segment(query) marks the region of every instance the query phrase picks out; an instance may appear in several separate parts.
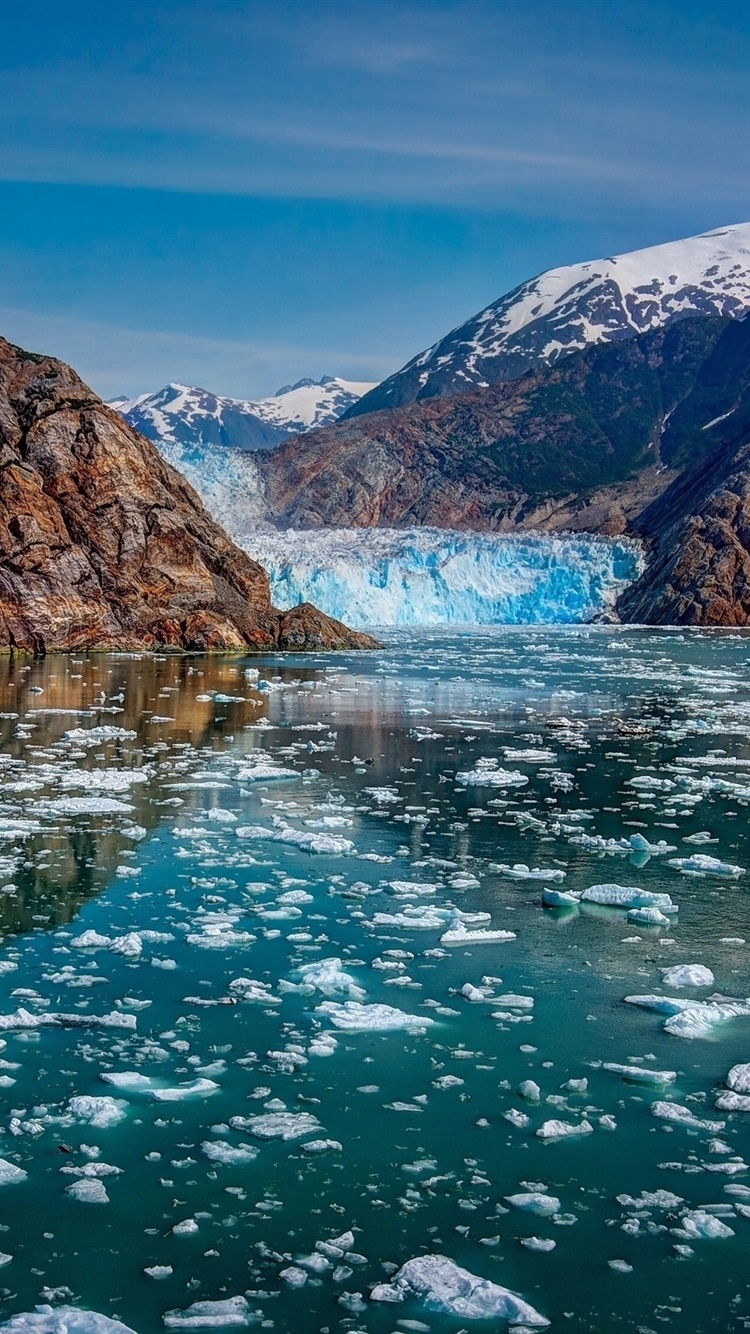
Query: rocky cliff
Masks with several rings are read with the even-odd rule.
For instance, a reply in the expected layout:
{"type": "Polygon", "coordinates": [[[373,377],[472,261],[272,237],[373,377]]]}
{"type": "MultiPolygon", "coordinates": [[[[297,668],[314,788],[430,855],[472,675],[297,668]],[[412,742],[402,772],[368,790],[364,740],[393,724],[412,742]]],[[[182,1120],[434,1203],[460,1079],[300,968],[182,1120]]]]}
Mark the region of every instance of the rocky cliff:
{"type": "Polygon", "coordinates": [[[149,443],[98,398],[69,367],[55,359],[28,353],[0,339],[0,647],[39,651],[81,649],[300,649],[373,647],[373,641],[305,605],[283,614],[271,606],[268,580],[264,570],[241,551],[211,517],[195,492],[149,443]]]}

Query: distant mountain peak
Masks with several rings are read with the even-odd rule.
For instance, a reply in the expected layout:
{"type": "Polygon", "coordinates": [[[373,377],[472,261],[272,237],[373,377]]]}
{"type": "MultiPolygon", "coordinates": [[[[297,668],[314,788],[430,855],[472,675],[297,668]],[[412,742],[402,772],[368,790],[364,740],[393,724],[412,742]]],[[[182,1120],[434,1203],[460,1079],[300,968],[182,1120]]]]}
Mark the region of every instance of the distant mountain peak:
{"type": "Polygon", "coordinates": [[[483,385],[512,380],[535,367],[550,364],[593,343],[622,341],[690,316],[719,316],[741,318],[750,311],[750,223],[740,223],[674,242],[609,257],[548,270],[522,284],[457,327],[355,403],[344,415],[351,417],[436,396],[459,394],[483,385]]]}
{"type": "MultiPolygon", "coordinates": [[[[120,396],[109,404],[133,426],[165,451],[199,451],[216,446],[249,450],[271,447],[290,435],[332,424],[365,393],[374,387],[371,382],[351,382],[338,377],[325,376],[318,380],[305,378],[279,389],[273,397],[252,401],[219,396],[199,387],[172,381],[153,394],[143,394],[131,399],[120,396]]],[[[168,455],[179,466],[177,456],[168,455]]]]}

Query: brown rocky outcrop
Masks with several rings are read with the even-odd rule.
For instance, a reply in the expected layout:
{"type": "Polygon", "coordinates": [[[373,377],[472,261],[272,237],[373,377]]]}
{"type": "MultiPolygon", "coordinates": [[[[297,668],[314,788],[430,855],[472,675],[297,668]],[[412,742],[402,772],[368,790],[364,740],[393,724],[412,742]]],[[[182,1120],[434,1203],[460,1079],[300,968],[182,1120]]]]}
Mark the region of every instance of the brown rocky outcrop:
{"type": "Polygon", "coordinates": [[[633,533],[645,539],[651,551],[643,576],[621,595],[616,609],[622,620],[635,623],[733,627],[750,625],[750,443],[741,443],[741,436],[686,470],[633,524],[633,533]]]}
{"type": "Polygon", "coordinates": [[[171,648],[183,650],[373,648],[373,640],[328,618],[308,604],[285,614],[272,607],[267,573],[236,546],[206,510],[195,492],[146,439],[134,432],[85,385],[71,368],[53,358],[28,353],[0,339],[0,647],[44,652],[50,650],[171,648]]]}

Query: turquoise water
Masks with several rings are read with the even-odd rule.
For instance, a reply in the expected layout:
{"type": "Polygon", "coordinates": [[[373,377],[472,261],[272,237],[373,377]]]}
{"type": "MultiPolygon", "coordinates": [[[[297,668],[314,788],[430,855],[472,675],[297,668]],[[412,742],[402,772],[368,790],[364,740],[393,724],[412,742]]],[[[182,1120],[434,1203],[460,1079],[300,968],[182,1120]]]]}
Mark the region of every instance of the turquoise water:
{"type": "Polygon", "coordinates": [[[2,791],[0,798],[0,1000],[3,1158],[28,1175],[0,1186],[0,1318],[59,1302],[118,1317],[139,1334],[162,1330],[164,1313],[244,1294],[259,1327],[287,1331],[459,1331],[472,1323],[409,1300],[397,1305],[370,1301],[369,1291],[412,1257],[435,1252],[520,1295],[559,1330],[722,1331],[750,1324],[744,1183],[750,1203],[749,1114],[716,1111],[715,1097],[732,1065],[750,1060],[750,1016],[739,1014],[692,1041],[664,1032],[665,1015],[623,1002],[626,995],[659,993],[688,999],[750,995],[748,875],[686,875],[668,861],[702,853],[750,871],[750,641],[738,634],[547,628],[459,633],[389,633],[384,651],[371,655],[200,659],[113,655],[1,665],[2,791]],[[579,892],[606,882],[670,895],[681,911],[662,927],[628,921],[625,910],[586,904],[559,911],[542,907],[542,882],[507,878],[500,867],[517,863],[566,873],[552,888],[579,892]],[[417,930],[404,910],[449,906],[515,938],[440,945],[451,918],[417,930]],[[354,997],[410,1016],[390,1032],[337,1030],[336,1008],[354,997]],[[279,1275],[350,1229],[353,1255],[293,1287],[279,1275]],[[348,994],[293,990],[305,966],[334,958],[350,978],[348,994]],[[282,1110],[316,1118],[297,1140],[258,1138],[259,1122],[229,1123],[282,1110]],[[677,849],[665,854],[602,852],[575,841],[582,834],[609,839],[639,834],[677,849]],[[661,969],[683,963],[709,966],[716,984],[679,991],[662,984],[661,969]],[[554,1216],[537,1216],[507,1204],[505,1196],[532,1189],[560,1199],[554,1216]],[[732,1235],[689,1240],[690,1216],[709,1205],[732,1235]],[[676,1073],[670,1085],[626,1082],[602,1061],[676,1073]],[[723,1128],[678,1125],[653,1114],[653,1102],[672,1102],[723,1128]],[[116,1098],[111,1125],[90,1125],[78,1097],[116,1098]],[[546,1143],[535,1132],[551,1118],[592,1131],[546,1143]],[[155,1097],[198,1079],[211,1082],[180,1101],[155,1097]],[[142,1091],[103,1081],[124,1072],[148,1077],[142,1091]],[[88,1180],[107,1202],[78,1199],[67,1188],[88,1180]],[[541,1103],[524,1102],[515,1089],[528,1078],[540,1085],[541,1103]],[[678,1199],[667,1207],[632,1202],[657,1189],[678,1199]],[[38,1026],[52,1014],[74,1016],[88,1026],[38,1026]],[[530,1237],[557,1243],[546,1253],[521,1244],[530,1237]],[[529,781],[487,779],[500,768],[529,781]],[[456,994],[469,982],[485,1000],[456,994]],[[683,841],[705,830],[715,843],[683,841]]]}

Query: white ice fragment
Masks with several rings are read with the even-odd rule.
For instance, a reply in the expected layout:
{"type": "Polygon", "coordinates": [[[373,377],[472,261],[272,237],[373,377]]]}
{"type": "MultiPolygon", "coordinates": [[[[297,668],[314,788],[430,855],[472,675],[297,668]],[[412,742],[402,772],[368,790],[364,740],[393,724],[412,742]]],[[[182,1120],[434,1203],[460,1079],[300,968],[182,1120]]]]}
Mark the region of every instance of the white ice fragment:
{"type": "Polygon", "coordinates": [[[530,1079],[521,1082],[517,1087],[517,1094],[527,1102],[536,1103],[540,1102],[541,1092],[539,1085],[530,1079]]]}
{"type": "Polygon", "coordinates": [[[555,1249],[557,1243],[552,1239],[543,1239],[532,1236],[530,1237],[521,1238],[521,1245],[530,1250],[541,1253],[546,1253],[555,1249]]]}
{"type": "Polygon", "coordinates": [[[726,1123],[722,1121],[715,1121],[699,1118],[688,1107],[674,1103],[662,1101],[655,1101],[651,1106],[652,1115],[660,1119],[689,1128],[702,1129],[716,1134],[723,1129],[726,1123]]]}
{"type": "Polygon", "coordinates": [[[331,1139],[314,1139],[301,1145],[302,1151],[309,1154],[317,1155],[329,1152],[341,1152],[343,1148],[342,1144],[338,1141],[331,1139]]]}
{"type": "Polygon", "coordinates": [[[426,1028],[435,1022],[429,1017],[412,1015],[393,1007],[381,1004],[364,1005],[354,1000],[342,1003],[327,1001],[316,1007],[316,1013],[326,1016],[336,1028],[349,1032],[390,1031],[407,1028],[417,1030],[426,1028]]]}
{"type": "Polygon", "coordinates": [[[107,1096],[78,1095],[70,1099],[67,1105],[67,1111],[78,1120],[99,1129],[112,1127],[124,1119],[127,1112],[127,1105],[124,1101],[107,1096]]]}
{"type": "Polygon", "coordinates": [[[169,1088],[153,1088],[152,1097],[159,1102],[172,1102],[201,1097],[209,1096],[217,1091],[220,1086],[215,1082],[207,1078],[199,1077],[191,1081],[169,1088]]]}
{"type": "Polygon", "coordinates": [[[530,778],[516,770],[507,770],[497,767],[497,760],[491,759],[479,759],[472,770],[466,771],[461,771],[456,774],[456,781],[463,786],[500,788],[519,787],[528,784],[530,778]]]}
{"type": "Polygon", "coordinates": [[[688,858],[677,858],[669,859],[668,864],[684,874],[703,875],[714,875],[722,877],[736,878],[746,873],[745,869],[740,866],[724,862],[707,854],[697,853],[688,858]]]}
{"type": "Polygon", "coordinates": [[[166,1312],[163,1317],[163,1322],[167,1328],[182,1329],[212,1329],[232,1327],[245,1327],[255,1322],[255,1316],[244,1296],[236,1296],[220,1300],[195,1302],[184,1311],[174,1310],[166,1312]]]}
{"type": "Polygon", "coordinates": [[[293,1265],[280,1271],[279,1276],[290,1288],[300,1288],[307,1282],[308,1274],[305,1270],[293,1265]]]}
{"type": "Polygon", "coordinates": [[[171,1230],[173,1235],[179,1236],[196,1234],[200,1228],[195,1218],[188,1218],[174,1225],[171,1230]]]}
{"type": "Polygon", "coordinates": [[[605,906],[619,907],[628,909],[654,907],[667,914],[677,913],[677,909],[668,894],[652,892],[635,887],[628,887],[610,883],[591,886],[581,894],[581,902],[589,902],[605,906]]]}
{"type": "Polygon", "coordinates": [[[163,1280],[171,1276],[174,1268],[170,1265],[153,1265],[155,1266],[145,1267],[143,1272],[148,1276],[155,1280],[163,1280]]]}
{"type": "Polygon", "coordinates": [[[263,1140],[279,1139],[283,1141],[291,1141],[319,1132],[322,1128],[317,1118],[310,1113],[300,1112],[279,1111],[244,1117],[231,1117],[229,1123],[233,1128],[250,1133],[263,1140]]]}
{"type": "Polygon", "coordinates": [[[735,1235],[734,1231],[719,1218],[703,1210],[698,1209],[687,1213],[682,1217],[680,1228],[672,1229],[673,1234],[689,1241],[707,1239],[724,1239],[735,1235]]]}
{"type": "Polygon", "coordinates": [[[76,1201],[91,1204],[109,1204],[109,1197],[102,1181],[96,1178],[84,1178],[75,1181],[66,1187],[66,1194],[76,1201]]]}
{"type": "Polygon", "coordinates": [[[204,1141],[201,1146],[203,1154],[212,1161],[224,1165],[235,1166],[247,1164],[252,1161],[258,1156],[259,1150],[254,1146],[247,1144],[242,1144],[234,1146],[222,1140],[204,1141]]]}
{"type": "Polygon", "coordinates": [[[555,1119],[544,1122],[536,1131],[536,1137],[546,1141],[551,1141],[588,1135],[593,1132],[593,1126],[585,1119],[577,1124],[565,1122],[555,1119]]]}
{"type": "Polygon", "coordinates": [[[662,1085],[674,1082],[678,1076],[676,1071],[661,1071],[646,1067],[605,1062],[601,1067],[610,1072],[619,1074],[626,1082],[662,1085]]]}
{"type": "Polygon", "coordinates": [[[503,1196],[505,1200],[515,1207],[540,1216],[550,1216],[561,1211],[561,1203],[559,1198],[536,1191],[503,1196]]]}
{"type": "Polygon", "coordinates": [[[467,944],[481,944],[498,943],[516,939],[516,933],[507,930],[482,928],[474,929],[468,928],[464,922],[459,920],[454,922],[452,926],[440,936],[441,945],[457,946],[467,944]]]}
{"type": "Polygon", "coordinates": [[[607,1262],[609,1267],[614,1271],[625,1274],[633,1272],[633,1266],[627,1262],[621,1259],[612,1259],[607,1262]]]}
{"type": "Polygon", "coordinates": [[[343,969],[341,958],[326,958],[301,966],[296,972],[300,985],[319,991],[326,997],[344,996],[354,1001],[360,1001],[364,999],[366,991],[357,984],[355,978],[343,969]]]}
{"type": "Polygon", "coordinates": [[[26,1179],[27,1175],[26,1171],[4,1158],[0,1158],[0,1185],[14,1184],[26,1179]]]}
{"type": "Polygon", "coordinates": [[[64,1305],[53,1307],[46,1304],[36,1306],[35,1312],[27,1312],[15,1314],[0,1325],[5,1334],[134,1334],[133,1330],[119,1321],[98,1313],[64,1305]]]}
{"type": "Polygon", "coordinates": [[[664,985],[677,988],[688,987],[710,986],[714,985],[715,979],[713,972],[708,968],[699,964],[684,964],[662,969],[662,981],[664,985]]]}
{"type": "Polygon", "coordinates": [[[505,1319],[512,1325],[539,1328],[546,1327],[550,1322],[522,1299],[507,1289],[486,1279],[479,1278],[443,1255],[423,1255],[407,1261],[388,1284],[381,1284],[372,1289],[370,1296],[373,1301],[398,1302],[413,1297],[421,1301],[428,1310],[446,1314],[461,1319],[505,1319]]]}

